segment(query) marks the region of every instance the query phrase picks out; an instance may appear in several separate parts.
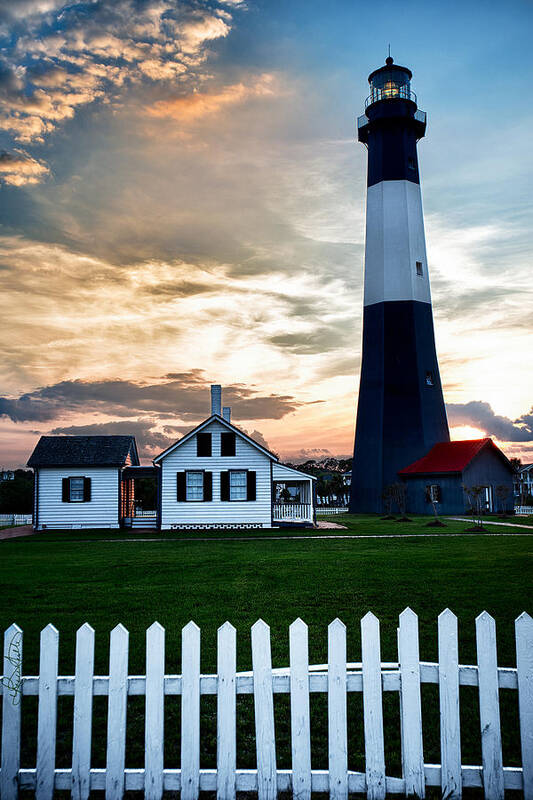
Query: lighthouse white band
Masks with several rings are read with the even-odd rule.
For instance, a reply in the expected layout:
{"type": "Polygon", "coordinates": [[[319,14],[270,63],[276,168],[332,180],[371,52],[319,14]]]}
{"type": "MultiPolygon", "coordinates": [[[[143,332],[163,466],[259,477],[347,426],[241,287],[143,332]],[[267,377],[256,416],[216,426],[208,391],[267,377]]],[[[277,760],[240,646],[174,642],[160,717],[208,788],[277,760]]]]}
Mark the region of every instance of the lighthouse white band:
{"type": "Polygon", "coordinates": [[[367,199],[365,261],[364,306],[389,301],[415,301],[431,303],[420,184],[406,180],[383,181],[368,188],[367,199]]]}

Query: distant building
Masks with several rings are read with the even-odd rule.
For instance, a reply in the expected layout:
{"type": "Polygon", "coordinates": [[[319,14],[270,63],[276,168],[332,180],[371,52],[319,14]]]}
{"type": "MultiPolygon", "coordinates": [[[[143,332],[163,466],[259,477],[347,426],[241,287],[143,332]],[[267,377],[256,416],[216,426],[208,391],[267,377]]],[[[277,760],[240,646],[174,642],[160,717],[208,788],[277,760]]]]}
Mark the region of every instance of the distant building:
{"type": "Polygon", "coordinates": [[[529,463],[521,466],[515,474],[514,479],[514,489],[515,505],[530,505],[528,498],[533,498],[533,463],[529,463]]]}
{"type": "Polygon", "coordinates": [[[481,440],[471,440],[444,442],[434,445],[426,455],[398,472],[399,477],[407,483],[407,509],[409,513],[427,514],[431,512],[431,499],[437,500],[439,514],[462,514],[471,509],[468,496],[463,487],[482,486],[484,490],[482,497],[485,510],[489,512],[500,511],[503,504],[508,512],[514,507],[513,489],[513,468],[508,459],[489,437],[481,440]],[[505,500],[498,496],[502,491],[499,487],[506,487],[508,491],[505,500]]]}

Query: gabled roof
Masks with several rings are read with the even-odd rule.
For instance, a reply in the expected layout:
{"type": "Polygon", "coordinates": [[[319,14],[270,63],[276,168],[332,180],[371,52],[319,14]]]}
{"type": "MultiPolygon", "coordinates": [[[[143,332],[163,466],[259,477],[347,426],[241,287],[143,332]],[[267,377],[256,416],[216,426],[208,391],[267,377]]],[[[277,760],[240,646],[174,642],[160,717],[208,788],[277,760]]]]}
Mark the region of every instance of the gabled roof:
{"type": "Polygon", "coordinates": [[[135,437],[130,435],[110,435],[108,436],[42,436],[36,446],[27,463],[29,467],[56,466],[123,466],[130,452],[133,465],[140,464],[136,446],[135,437]]]}
{"type": "Polygon", "coordinates": [[[399,471],[398,475],[409,475],[433,473],[461,473],[479,453],[486,448],[494,450],[512,468],[506,457],[490,438],[445,442],[436,444],[425,456],[399,471]]]}
{"type": "Polygon", "coordinates": [[[294,475],[295,478],[299,476],[307,478],[313,480],[317,480],[316,477],[308,473],[303,472],[287,465],[279,463],[275,465],[274,480],[281,480],[284,476],[288,481],[294,475]]]}
{"type": "Polygon", "coordinates": [[[217,414],[213,414],[207,419],[196,427],[153,459],[153,464],[157,463],[187,441],[207,427],[211,422],[216,421],[220,423],[230,431],[235,433],[262,452],[273,461],[278,462],[279,460],[276,455],[261,445],[241,430],[217,414]]]}

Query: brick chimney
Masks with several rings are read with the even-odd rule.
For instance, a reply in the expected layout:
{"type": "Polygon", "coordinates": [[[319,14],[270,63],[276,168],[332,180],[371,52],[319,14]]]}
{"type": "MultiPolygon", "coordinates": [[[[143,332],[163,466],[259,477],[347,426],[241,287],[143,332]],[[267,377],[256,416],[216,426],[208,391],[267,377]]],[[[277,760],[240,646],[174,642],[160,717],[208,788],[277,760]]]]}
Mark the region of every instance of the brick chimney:
{"type": "Polygon", "coordinates": [[[221,416],[221,385],[211,385],[211,414],[221,416]]]}

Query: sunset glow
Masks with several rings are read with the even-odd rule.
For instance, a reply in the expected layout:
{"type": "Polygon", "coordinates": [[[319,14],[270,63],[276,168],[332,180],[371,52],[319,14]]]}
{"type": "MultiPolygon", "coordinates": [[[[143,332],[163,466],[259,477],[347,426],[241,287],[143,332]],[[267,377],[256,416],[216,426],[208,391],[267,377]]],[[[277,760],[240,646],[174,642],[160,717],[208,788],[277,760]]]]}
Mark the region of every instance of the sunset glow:
{"type": "MultiPolygon", "coordinates": [[[[23,0],[0,11],[0,167],[2,331],[0,369],[0,467],[23,466],[40,433],[133,433],[147,461],[209,414],[209,383],[221,383],[236,424],[262,438],[285,460],[351,454],[360,366],[366,170],[366,150],[354,140],[354,119],[363,110],[369,70],[383,61],[391,32],[382,28],[388,5],[277,3],[227,1],[119,0],[99,3],[23,0]]],[[[521,2],[485,8],[481,23],[477,9],[412,2],[394,21],[393,55],[411,66],[420,107],[428,112],[428,136],[419,149],[437,347],[452,439],[492,436],[507,454],[533,462],[533,371],[530,366],[533,325],[531,206],[530,112],[524,101],[530,67],[523,59],[533,10],[521,2]]]]}

